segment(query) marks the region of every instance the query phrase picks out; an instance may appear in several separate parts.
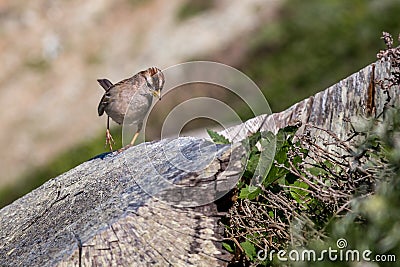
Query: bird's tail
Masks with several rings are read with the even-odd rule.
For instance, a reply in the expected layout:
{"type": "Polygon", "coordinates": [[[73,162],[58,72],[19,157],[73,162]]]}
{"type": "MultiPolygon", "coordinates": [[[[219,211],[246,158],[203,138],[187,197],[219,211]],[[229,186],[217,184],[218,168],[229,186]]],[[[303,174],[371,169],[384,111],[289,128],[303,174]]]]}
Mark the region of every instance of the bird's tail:
{"type": "Polygon", "coordinates": [[[113,83],[107,79],[98,79],[98,81],[97,79],[98,83],[102,86],[105,91],[107,91],[112,85],[113,87],[113,83]]]}

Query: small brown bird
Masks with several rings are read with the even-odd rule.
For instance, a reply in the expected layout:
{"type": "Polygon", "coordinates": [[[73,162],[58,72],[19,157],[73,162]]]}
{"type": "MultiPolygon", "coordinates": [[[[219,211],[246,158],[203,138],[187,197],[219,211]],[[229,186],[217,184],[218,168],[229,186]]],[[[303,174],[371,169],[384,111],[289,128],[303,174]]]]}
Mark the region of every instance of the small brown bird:
{"type": "Polygon", "coordinates": [[[104,88],[105,92],[98,106],[98,113],[101,117],[105,111],[108,116],[107,120],[106,141],[106,146],[108,143],[112,152],[112,142],[114,142],[109,130],[109,118],[111,117],[116,123],[121,124],[125,121],[125,123],[137,125],[137,130],[129,146],[133,145],[141,130],[143,125],[143,121],[151,106],[154,96],[161,100],[161,91],[165,82],[164,76],[160,69],[153,67],[140,72],[129,78],[114,84],[107,79],[97,79],[98,83],[104,88]]]}

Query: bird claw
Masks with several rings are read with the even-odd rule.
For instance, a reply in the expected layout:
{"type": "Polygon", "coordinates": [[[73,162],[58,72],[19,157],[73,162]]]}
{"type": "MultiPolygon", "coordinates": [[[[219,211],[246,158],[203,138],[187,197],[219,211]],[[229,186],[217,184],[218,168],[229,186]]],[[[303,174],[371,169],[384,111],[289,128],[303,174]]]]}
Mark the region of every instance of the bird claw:
{"type": "Polygon", "coordinates": [[[129,144],[117,150],[117,154],[118,154],[124,151],[133,146],[134,145],[129,144]]]}
{"type": "Polygon", "coordinates": [[[105,146],[109,145],[110,146],[110,150],[113,151],[112,144],[115,144],[115,141],[114,141],[110,132],[108,128],[106,131],[106,141],[105,146]]]}

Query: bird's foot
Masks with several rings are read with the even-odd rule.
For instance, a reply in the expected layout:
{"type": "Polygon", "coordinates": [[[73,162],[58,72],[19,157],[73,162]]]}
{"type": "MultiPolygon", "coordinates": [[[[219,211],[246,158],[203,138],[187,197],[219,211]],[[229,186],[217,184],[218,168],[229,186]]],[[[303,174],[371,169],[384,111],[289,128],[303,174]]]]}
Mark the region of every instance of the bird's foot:
{"type": "Polygon", "coordinates": [[[122,152],[133,146],[132,144],[129,144],[117,150],[117,154],[122,152]]]}
{"type": "Polygon", "coordinates": [[[116,144],[115,143],[109,130],[108,128],[106,131],[106,141],[105,146],[109,145],[111,152],[113,151],[112,144],[116,144]]]}

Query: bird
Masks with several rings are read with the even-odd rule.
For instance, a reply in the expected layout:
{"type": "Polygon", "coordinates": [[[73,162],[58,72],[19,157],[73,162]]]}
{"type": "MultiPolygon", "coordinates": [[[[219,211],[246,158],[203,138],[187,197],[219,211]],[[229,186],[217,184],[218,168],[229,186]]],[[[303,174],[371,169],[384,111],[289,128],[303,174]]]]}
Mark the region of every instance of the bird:
{"type": "Polygon", "coordinates": [[[109,121],[110,117],[114,121],[119,124],[125,123],[137,125],[137,130],[130,143],[127,147],[133,146],[143,126],[143,121],[150,109],[154,97],[161,101],[161,91],[163,88],[165,81],[164,73],[157,67],[151,67],[139,72],[131,77],[114,84],[109,79],[97,79],[98,83],[105,91],[98,106],[98,115],[101,116],[106,112],[107,116],[106,145],[110,145],[110,150],[113,151],[112,144],[114,141],[109,129],[109,121]]]}

